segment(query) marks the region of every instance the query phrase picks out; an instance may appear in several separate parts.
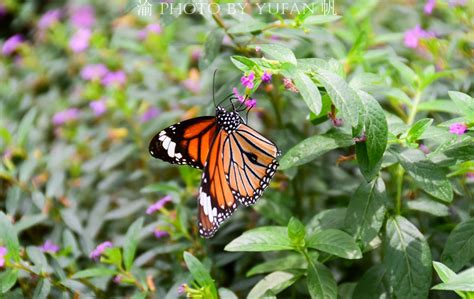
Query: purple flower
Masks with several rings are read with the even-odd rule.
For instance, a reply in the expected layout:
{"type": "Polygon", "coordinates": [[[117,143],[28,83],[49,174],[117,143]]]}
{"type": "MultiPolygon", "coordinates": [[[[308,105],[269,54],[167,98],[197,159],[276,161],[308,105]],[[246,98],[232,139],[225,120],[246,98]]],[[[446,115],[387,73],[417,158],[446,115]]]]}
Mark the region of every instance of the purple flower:
{"type": "MultiPolygon", "coordinates": [[[[365,142],[367,139],[366,135],[365,134],[364,132],[361,136],[355,137],[353,139],[354,142],[357,143],[365,142]]],[[[337,118],[336,119],[337,121],[337,118]]]]}
{"type": "Polygon", "coordinates": [[[272,77],[272,76],[269,72],[265,71],[264,72],[261,78],[262,81],[267,83],[271,81],[272,77]]]}
{"type": "Polygon", "coordinates": [[[181,284],[178,288],[178,294],[182,295],[186,292],[187,284],[181,284]]]}
{"type": "Polygon", "coordinates": [[[427,1],[424,6],[424,13],[427,15],[431,15],[433,10],[436,5],[436,0],[427,0],[427,1]]]}
{"type": "Polygon", "coordinates": [[[470,182],[474,182],[474,172],[468,172],[467,174],[466,172],[467,181],[470,182]]]}
{"type": "Polygon", "coordinates": [[[62,14],[60,9],[54,9],[46,12],[39,20],[37,25],[40,30],[44,30],[48,28],[54,24],[58,22],[61,17],[62,14]]]}
{"type": "Polygon", "coordinates": [[[465,124],[461,123],[455,123],[449,126],[449,132],[453,134],[459,135],[463,135],[468,129],[468,128],[465,124]]]}
{"type": "Polygon", "coordinates": [[[84,6],[74,9],[74,10],[71,16],[71,22],[75,27],[80,28],[90,28],[94,25],[95,21],[95,12],[93,7],[91,6],[84,6]]]}
{"type": "Polygon", "coordinates": [[[141,116],[141,122],[147,122],[153,119],[154,118],[159,115],[160,111],[157,107],[153,106],[150,106],[141,116]]]}
{"type": "Polygon", "coordinates": [[[159,239],[162,238],[169,236],[169,233],[168,232],[163,230],[155,229],[154,232],[155,237],[159,239]]]}
{"type": "Polygon", "coordinates": [[[95,116],[99,116],[105,113],[107,109],[105,100],[96,100],[98,101],[93,101],[89,103],[89,105],[93,112],[95,116]]]}
{"type": "Polygon", "coordinates": [[[54,115],[52,120],[54,125],[62,125],[70,121],[76,120],[79,116],[80,112],[80,110],[76,108],[71,108],[58,112],[54,115]]]}
{"type": "Polygon", "coordinates": [[[106,66],[102,64],[89,64],[91,65],[87,65],[82,69],[80,74],[82,79],[87,80],[99,80],[101,79],[109,72],[106,66]]]}
{"type": "Polygon", "coordinates": [[[285,78],[283,78],[283,82],[285,89],[289,90],[296,93],[299,92],[295,85],[294,84],[291,79],[285,78]]]}
{"type": "Polygon", "coordinates": [[[449,3],[449,5],[450,7],[463,6],[465,5],[467,1],[465,0],[450,0],[449,3]]]}
{"type": "Polygon", "coordinates": [[[119,284],[122,280],[122,276],[120,275],[116,275],[113,280],[115,282],[113,283],[119,284]]]}
{"type": "Polygon", "coordinates": [[[172,197],[169,195],[167,195],[156,202],[147,208],[146,213],[147,214],[149,215],[163,208],[167,203],[172,201],[172,197]]]}
{"type": "Polygon", "coordinates": [[[243,76],[241,77],[241,81],[242,85],[246,87],[247,88],[252,89],[254,86],[254,80],[255,76],[254,72],[250,72],[248,76],[243,76]]]}
{"type": "Polygon", "coordinates": [[[195,61],[199,60],[202,56],[202,49],[200,48],[196,48],[192,50],[191,54],[191,58],[195,61]]]}
{"type": "Polygon", "coordinates": [[[46,252],[55,253],[59,251],[59,246],[55,244],[51,241],[50,240],[46,240],[44,244],[40,247],[40,249],[42,252],[46,252]]]}
{"type": "Polygon", "coordinates": [[[150,24],[148,25],[143,29],[139,31],[138,36],[140,39],[144,39],[148,37],[151,34],[159,35],[162,31],[160,24],[155,23],[157,24],[150,24]]]}
{"type": "Polygon", "coordinates": [[[261,51],[261,47],[260,46],[256,46],[255,49],[256,53],[260,53],[261,51]]]}
{"type": "Polygon", "coordinates": [[[245,97],[239,94],[237,89],[235,86],[233,89],[233,93],[237,98],[240,102],[244,102],[245,98],[245,97]]]}
{"type": "Polygon", "coordinates": [[[127,78],[125,72],[120,70],[121,71],[112,72],[108,72],[102,79],[102,84],[106,86],[121,86],[125,84],[127,78]]]}
{"type": "Polygon", "coordinates": [[[74,34],[71,39],[69,43],[69,47],[74,51],[72,52],[79,53],[85,51],[89,46],[89,42],[92,34],[90,30],[89,29],[79,28],[74,34]]]}
{"type": "Polygon", "coordinates": [[[113,246],[113,245],[109,240],[98,245],[90,254],[90,258],[96,260],[100,257],[107,248],[112,248],[113,246]]]}
{"type": "Polygon", "coordinates": [[[252,108],[256,106],[256,99],[251,98],[247,98],[244,96],[239,94],[237,89],[235,86],[233,89],[234,96],[235,95],[240,102],[245,104],[247,108],[252,108]]]}
{"type": "Polygon", "coordinates": [[[420,150],[425,154],[429,154],[430,152],[429,148],[425,145],[424,144],[420,144],[419,147],[420,150]]]}
{"type": "Polygon", "coordinates": [[[411,48],[417,48],[419,44],[419,40],[422,39],[434,38],[434,33],[423,30],[420,26],[421,25],[418,25],[413,28],[406,31],[404,37],[404,43],[406,47],[411,48]]]}
{"type": "Polygon", "coordinates": [[[21,34],[16,34],[7,39],[3,45],[2,49],[2,53],[5,55],[9,55],[13,53],[18,49],[20,45],[24,40],[21,34]]]}
{"type": "Polygon", "coordinates": [[[6,15],[7,15],[7,11],[8,12],[6,7],[2,4],[0,2],[0,19],[6,15]]]}
{"type": "Polygon", "coordinates": [[[0,268],[3,267],[4,267],[5,263],[5,257],[8,251],[6,247],[0,246],[0,268]]]}

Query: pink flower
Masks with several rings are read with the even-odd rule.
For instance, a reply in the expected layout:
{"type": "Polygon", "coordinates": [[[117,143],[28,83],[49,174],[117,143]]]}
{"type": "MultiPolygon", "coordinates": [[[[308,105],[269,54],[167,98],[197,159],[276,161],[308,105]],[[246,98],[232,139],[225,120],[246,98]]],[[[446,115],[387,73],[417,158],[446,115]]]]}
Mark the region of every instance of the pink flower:
{"type": "Polygon", "coordinates": [[[146,213],[147,214],[149,215],[161,209],[168,203],[172,201],[172,197],[169,195],[167,195],[156,202],[147,208],[146,213]]]}
{"type": "Polygon", "coordinates": [[[98,101],[93,101],[89,103],[89,105],[93,112],[95,116],[99,116],[105,113],[107,109],[105,100],[96,100],[98,101]]]}
{"type": "Polygon", "coordinates": [[[182,83],[185,88],[194,93],[199,93],[200,89],[200,82],[198,78],[194,78],[192,77],[183,81],[182,83]]]}
{"type": "Polygon", "coordinates": [[[109,72],[103,77],[101,83],[105,86],[121,86],[125,84],[127,77],[124,71],[117,71],[115,72],[109,72]]]}
{"type": "Polygon", "coordinates": [[[109,71],[105,65],[101,64],[89,64],[91,65],[87,65],[82,69],[80,74],[82,79],[87,80],[99,80],[103,78],[109,71]]]}
{"type": "Polygon", "coordinates": [[[122,276],[120,275],[116,275],[113,280],[116,284],[119,284],[122,280],[122,276]]]}
{"type": "Polygon", "coordinates": [[[142,123],[147,122],[159,115],[160,111],[157,107],[153,106],[150,106],[142,115],[140,120],[141,120],[142,123]]]}
{"type": "Polygon", "coordinates": [[[146,26],[143,30],[139,31],[138,35],[140,39],[144,39],[148,37],[151,34],[159,35],[162,31],[160,24],[155,23],[157,24],[150,24],[146,26]]]}
{"type": "Polygon", "coordinates": [[[256,99],[248,98],[247,98],[244,96],[239,94],[237,89],[235,86],[233,89],[233,92],[235,96],[239,101],[240,102],[245,104],[247,108],[252,108],[256,106],[256,99]]]}
{"type": "Polygon", "coordinates": [[[427,1],[424,6],[424,13],[427,15],[431,15],[433,10],[436,5],[436,0],[427,0],[427,1]]]}
{"type": "Polygon", "coordinates": [[[24,40],[21,34],[16,34],[7,39],[3,45],[2,49],[2,53],[5,55],[9,55],[13,53],[18,49],[20,45],[24,40]]]}
{"type": "Polygon", "coordinates": [[[418,25],[413,28],[406,31],[404,37],[404,43],[406,47],[411,48],[417,48],[419,44],[419,40],[422,39],[427,39],[432,38],[434,37],[434,33],[423,30],[420,26],[421,25],[418,25]]]}
{"type": "Polygon", "coordinates": [[[83,6],[77,8],[72,12],[71,19],[71,23],[77,28],[90,28],[94,25],[95,21],[95,12],[93,7],[91,6],[83,6]]]}
{"type": "Polygon", "coordinates": [[[265,71],[264,72],[261,78],[262,81],[267,83],[271,81],[272,77],[272,76],[269,72],[265,71]]]}
{"type": "Polygon", "coordinates": [[[255,49],[256,53],[260,53],[261,51],[261,47],[260,46],[256,46],[255,49]]]}
{"type": "Polygon", "coordinates": [[[244,102],[245,97],[239,94],[237,89],[235,86],[233,89],[233,93],[237,98],[240,102],[244,102]]]}
{"type": "Polygon", "coordinates": [[[155,229],[154,232],[155,237],[159,239],[162,238],[169,236],[169,233],[168,232],[163,230],[155,229]]]}
{"type": "Polygon", "coordinates": [[[89,29],[79,28],[74,34],[71,39],[69,43],[69,46],[73,52],[78,53],[85,51],[89,46],[89,43],[92,33],[89,29]]]}
{"type": "Polygon", "coordinates": [[[191,55],[192,60],[197,61],[202,57],[202,49],[200,48],[196,48],[192,50],[191,55]]]}
{"type": "Polygon", "coordinates": [[[40,30],[44,30],[49,28],[50,27],[54,24],[58,22],[61,17],[62,14],[60,9],[54,9],[46,12],[39,20],[37,25],[40,30]]]}
{"type": "Polygon", "coordinates": [[[109,240],[98,245],[90,254],[90,258],[96,260],[100,257],[107,248],[112,248],[113,246],[113,245],[109,240]]]}
{"type": "Polygon", "coordinates": [[[248,76],[243,76],[241,77],[241,81],[242,85],[246,87],[247,88],[252,89],[254,86],[254,80],[255,76],[254,72],[250,72],[248,76]]]}
{"type": "Polygon", "coordinates": [[[449,126],[449,132],[453,134],[459,135],[463,135],[468,129],[468,128],[465,124],[461,123],[455,123],[449,126]]]}
{"type": "Polygon", "coordinates": [[[449,5],[450,7],[463,6],[465,5],[467,1],[465,0],[450,0],[449,3],[449,5]]]}
{"type": "Polygon", "coordinates": [[[467,181],[470,182],[474,182],[474,172],[468,172],[467,174],[466,172],[467,181]]]}
{"type": "Polygon", "coordinates": [[[55,244],[51,241],[50,240],[46,240],[46,241],[40,248],[40,249],[42,252],[46,252],[55,253],[59,251],[59,246],[55,244]]]}
{"type": "Polygon", "coordinates": [[[178,294],[182,295],[186,292],[187,284],[181,284],[178,288],[178,294]]]}
{"type": "Polygon", "coordinates": [[[294,84],[291,79],[285,78],[283,78],[283,82],[285,89],[287,89],[288,90],[296,93],[299,92],[295,85],[294,84]]]}
{"type": "Polygon", "coordinates": [[[54,115],[52,120],[54,125],[58,125],[56,126],[62,125],[70,121],[76,120],[79,116],[80,112],[80,110],[76,108],[71,108],[58,112],[54,115]]]}
{"type": "Polygon", "coordinates": [[[6,247],[0,246],[0,268],[4,267],[5,263],[5,257],[8,251],[6,247]]]}
{"type": "Polygon", "coordinates": [[[429,148],[425,145],[424,144],[420,144],[419,147],[420,150],[425,154],[429,154],[430,152],[429,148]]]}

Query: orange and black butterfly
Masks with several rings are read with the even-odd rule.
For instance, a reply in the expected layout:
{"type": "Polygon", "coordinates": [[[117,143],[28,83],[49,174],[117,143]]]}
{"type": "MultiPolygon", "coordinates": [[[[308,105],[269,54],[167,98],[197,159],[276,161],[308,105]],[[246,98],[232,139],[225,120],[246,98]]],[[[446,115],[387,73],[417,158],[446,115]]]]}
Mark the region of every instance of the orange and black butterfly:
{"type": "Polygon", "coordinates": [[[222,222],[232,215],[239,203],[248,206],[254,204],[268,185],[278,166],[277,158],[279,151],[275,144],[247,125],[239,113],[246,109],[235,108],[232,100],[238,99],[231,96],[230,100],[233,108],[230,112],[216,104],[216,115],[193,118],[173,125],[161,131],[152,138],[149,147],[149,151],[152,156],[173,164],[189,165],[203,170],[198,200],[198,218],[199,232],[202,237],[209,238],[213,237],[222,222]]]}

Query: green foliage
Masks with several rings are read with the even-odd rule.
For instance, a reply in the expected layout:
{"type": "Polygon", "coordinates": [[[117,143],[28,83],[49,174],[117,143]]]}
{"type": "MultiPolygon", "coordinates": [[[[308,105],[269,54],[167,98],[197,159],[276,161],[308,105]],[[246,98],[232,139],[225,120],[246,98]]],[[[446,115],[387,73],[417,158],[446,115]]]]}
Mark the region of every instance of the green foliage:
{"type": "MultiPolygon", "coordinates": [[[[1,37],[0,78],[0,298],[106,298],[110,297],[153,298],[415,298],[444,298],[448,293],[474,299],[472,262],[474,258],[473,186],[474,166],[474,114],[472,52],[472,2],[438,0],[430,14],[421,2],[335,1],[335,15],[325,5],[290,1],[284,12],[281,1],[239,2],[223,0],[209,3],[213,9],[190,11],[197,1],[152,1],[152,16],[146,16],[136,3],[33,1],[5,1],[0,4],[1,37]],[[211,240],[200,239],[196,223],[201,171],[152,159],[147,150],[150,139],[163,128],[192,117],[214,114],[213,101],[231,110],[232,104],[223,98],[235,92],[256,100],[256,107],[243,119],[282,149],[279,170],[254,208],[240,206],[211,240]],[[243,86],[240,77],[254,75],[253,86],[243,86]],[[9,39],[19,33],[23,40],[9,39]]],[[[237,98],[232,105],[243,109],[237,98]]]]}

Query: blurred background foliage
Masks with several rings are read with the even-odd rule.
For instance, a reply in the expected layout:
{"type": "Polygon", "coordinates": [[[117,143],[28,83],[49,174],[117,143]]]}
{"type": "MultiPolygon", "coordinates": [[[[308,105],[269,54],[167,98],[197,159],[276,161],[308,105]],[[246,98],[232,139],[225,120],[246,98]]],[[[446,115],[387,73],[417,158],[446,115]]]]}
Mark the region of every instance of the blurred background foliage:
{"type": "MultiPolygon", "coordinates": [[[[144,296],[174,298],[181,294],[210,297],[220,294],[223,298],[271,296],[281,292],[281,298],[319,297],[301,277],[314,275],[299,258],[283,252],[245,253],[227,244],[249,229],[270,225],[285,227],[294,216],[288,231],[295,232],[293,241],[301,237],[301,222],[306,224],[306,234],[334,228],[356,236],[347,210],[351,201],[367,197],[359,186],[373,179],[381,168],[380,179],[369,183],[386,191],[386,203],[373,239],[359,241],[355,256],[338,259],[322,250],[320,262],[334,278],[321,278],[338,282],[337,290],[321,290],[330,297],[355,298],[372,286],[371,294],[405,297],[395,291],[397,274],[376,285],[371,277],[384,277],[381,260],[390,253],[390,240],[383,239],[401,222],[409,235],[418,227],[412,238],[426,242],[433,260],[440,260],[449,235],[459,223],[466,223],[462,236],[472,239],[473,138],[468,129],[472,126],[473,36],[473,4],[469,1],[324,1],[335,4],[336,16],[323,14],[322,2],[316,2],[314,15],[305,10],[281,13],[263,10],[261,15],[256,4],[246,6],[244,15],[221,12],[169,14],[169,5],[188,2],[129,1],[25,1],[5,0],[0,3],[0,38],[3,44],[0,59],[0,193],[1,223],[0,245],[8,248],[0,277],[2,293],[9,298],[83,295],[88,296],[144,296]],[[211,241],[201,239],[196,231],[196,199],[201,172],[190,168],[172,166],[152,158],[148,152],[149,139],[161,129],[181,120],[214,113],[212,94],[215,88],[217,101],[233,91],[234,87],[256,99],[256,106],[249,114],[249,124],[276,142],[283,153],[282,170],[276,174],[263,198],[252,208],[240,208],[211,241]],[[317,71],[312,80],[320,83],[305,87],[284,78],[292,78],[291,58],[306,59],[309,72],[315,64],[346,80],[351,88],[369,93],[381,106],[389,129],[382,139],[384,157],[373,176],[361,167],[361,144],[366,136],[330,105],[335,100],[317,71]],[[250,91],[241,87],[239,78],[254,70],[272,72],[273,80],[250,91]],[[306,138],[327,133],[338,134],[308,142],[310,149],[292,148],[306,138]],[[430,164],[420,173],[410,165],[432,153],[430,164]],[[140,16],[138,4],[151,3],[152,16],[140,16]],[[161,198],[162,208],[148,216],[147,208],[161,198]],[[311,106],[314,94],[320,94],[320,107],[311,106]],[[264,261],[280,261],[259,269],[254,267],[264,261]],[[275,272],[265,279],[276,283],[261,286],[266,272],[275,272]],[[445,168],[438,181],[429,174],[445,168]],[[277,48],[267,49],[264,44],[274,44],[277,48]],[[217,68],[216,85],[211,78],[217,68]],[[401,220],[390,215],[404,215],[401,220]]],[[[449,252],[464,250],[466,255],[443,260],[456,272],[470,264],[474,250],[473,241],[450,247],[449,252]]],[[[419,288],[429,287],[440,281],[428,271],[422,273],[430,281],[419,288]]],[[[434,298],[448,293],[430,292],[434,298]]],[[[423,291],[412,297],[424,298],[423,291]]]]}

